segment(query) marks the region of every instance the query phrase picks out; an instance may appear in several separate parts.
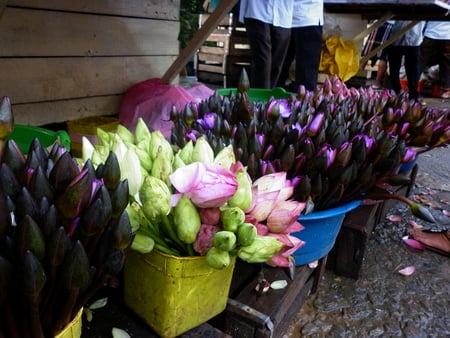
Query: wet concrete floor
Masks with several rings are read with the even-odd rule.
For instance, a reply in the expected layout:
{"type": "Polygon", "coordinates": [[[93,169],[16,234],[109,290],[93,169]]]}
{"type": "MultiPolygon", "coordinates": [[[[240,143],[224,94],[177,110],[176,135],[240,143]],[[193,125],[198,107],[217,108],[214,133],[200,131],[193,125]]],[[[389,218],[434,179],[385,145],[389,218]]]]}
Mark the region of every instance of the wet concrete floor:
{"type": "Polygon", "coordinates": [[[410,198],[420,200],[436,208],[431,210],[437,220],[436,224],[424,222],[413,216],[404,204],[399,203],[389,210],[386,216],[394,215],[401,216],[401,221],[390,221],[387,217],[376,225],[369,239],[360,275],[357,280],[336,275],[333,271],[326,270],[316,293],[309,296],[297,315],[285,336],[290,338],[305,337],[418,337],[450,337],[450,258],[427,250],[423,251],[412,250],[403,243],[402,238],[410,229],[409,221],[415,221],[426,228],[441,229],[450,228],[450,218],[444,214],[442,210],[450,210],[450,148],[438,148],[420,156],[418,162],[419,172],[410,198]],[[407,277],[397,271],[408,266],[415,266],[415,272],[407,277]]]}

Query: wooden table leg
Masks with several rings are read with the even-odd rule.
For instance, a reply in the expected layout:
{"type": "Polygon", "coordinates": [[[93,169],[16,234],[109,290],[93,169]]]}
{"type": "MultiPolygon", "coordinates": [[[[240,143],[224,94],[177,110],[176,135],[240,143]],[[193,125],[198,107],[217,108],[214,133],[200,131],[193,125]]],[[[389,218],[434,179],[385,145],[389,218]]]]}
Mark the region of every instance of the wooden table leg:
{"type": "Polygon", "coordinates": [[[326,266],[327,256],[325,256],[318,261],[318,265],[316,269],[316,271],[314,271],[314,279],[311,291],[312,294],[316,292],[318,288],[320,281],[324,273],[326,266]]]}

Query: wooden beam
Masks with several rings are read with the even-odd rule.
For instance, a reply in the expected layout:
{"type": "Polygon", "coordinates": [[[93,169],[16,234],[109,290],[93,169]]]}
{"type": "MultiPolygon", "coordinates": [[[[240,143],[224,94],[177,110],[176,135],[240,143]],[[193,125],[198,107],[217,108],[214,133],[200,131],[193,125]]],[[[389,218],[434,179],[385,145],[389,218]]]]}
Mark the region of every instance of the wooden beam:
{"type": "Polygon", "coordinates": [[[222,18],[231,11],[231,10],[238,1],[239,0],[231,0],[227,1],[222,1],[202,26],[196,33],[192,39],[184,49],[180,53],[178,57],[162,77],[162,82],[168,84],[172,82],[185,66],[189,60],[195,53],[195,52],[203,43],[206,39],[214,30],[222,18]]]}
{"type": "Polygon", "coordinates": [[[393,42],[399,38],[419,22],[421,22],[417,20],[413,20],[415,21],[412,21],[406,26],[398,32],[392,36],[382,44],[374,49],[360,60],[360,64],[363,65],[371,58],[375,55],[381,50],[387,47],[393,43],[393,42]]]}
{"type": "Polygon", "coordinates": [[[385,15],[380,19],[375,22],[369,27],[364,30],[354,37],[353,40],[356,43],[368,35],[374,30],[380,27],[389,20],[393,18],[395,16],[391,13],[389,13],[385,15]]]}
{"type": "Polygon", "coordinates": [[[0,0],[0,20],[2,16],[7,4],[7,0],[0,0]]]}

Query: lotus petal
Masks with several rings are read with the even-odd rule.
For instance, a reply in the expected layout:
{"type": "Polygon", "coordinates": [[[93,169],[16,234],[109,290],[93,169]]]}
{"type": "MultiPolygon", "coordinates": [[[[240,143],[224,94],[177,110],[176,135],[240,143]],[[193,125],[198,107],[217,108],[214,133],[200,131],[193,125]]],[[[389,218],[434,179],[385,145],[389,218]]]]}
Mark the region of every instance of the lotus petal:
{"type": "Polygon", "coordinates": [[[392,222],[398,222],[402,221],[402,216],[400,215],[390,215],[386,217],[386,219],[392,222]]]}
{"type": "Polygon", "coordinates": [[[424,245],[420,242],[414,239],[410,238],[408,237],[410,236],[404,236],[402,239],[404,243],[408,245],[410,247],[417,250],[425,250],[425,249],[424,245]]]}
{"type": "Polygon", "coordinates": [[[129,338],[131,337],[125,330],[117,328],[114,327],[112,330],[112,337],[115,338],[129,338]]]}
{"type": "Polygon", "coordinates": [[[413,266],[409,266],[407,267],[406,267],[402,269],[398,270],[399,273],[405,276],[407,276],[412,275],[415,271],[415,267],[413,266]]]}
{"type": "Polygon", "coordinates": [[[288,284],[286,280],[278,280],[271,283],[270,282],[270,287],[275,290],[282,289],[286,288],[288,284]]]}

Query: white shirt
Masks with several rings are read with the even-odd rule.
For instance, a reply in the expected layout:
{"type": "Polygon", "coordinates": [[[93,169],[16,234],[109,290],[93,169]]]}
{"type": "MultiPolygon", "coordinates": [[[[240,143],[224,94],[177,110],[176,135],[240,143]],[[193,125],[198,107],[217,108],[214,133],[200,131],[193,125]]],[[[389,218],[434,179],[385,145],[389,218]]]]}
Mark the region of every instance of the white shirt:
{"type": "Polygon", "coordinates": [[[323,0],[294,0],[294,6],[292,27],[297,27],[314,26],[323,25],[324,19],[324,7],[323,0]]]}
{"type": "Polygon", "coordinates": [[[424,32],[424,36],[431,39],[442,40],[450,40],[450,21],[428,21],[426,24],[424,32]]]}
{"type": "Polygon", "coordinates": [[[256,19],[265,23],[270,24],[276,27],[288,28],[292,27],[294,4],[294,0],[240,0],[240,6],[239,21],[243,23],[245,18],[256,19]]]}

